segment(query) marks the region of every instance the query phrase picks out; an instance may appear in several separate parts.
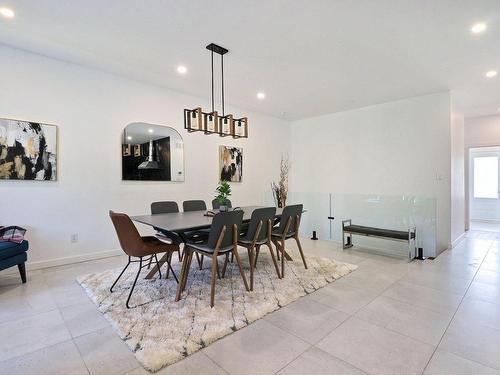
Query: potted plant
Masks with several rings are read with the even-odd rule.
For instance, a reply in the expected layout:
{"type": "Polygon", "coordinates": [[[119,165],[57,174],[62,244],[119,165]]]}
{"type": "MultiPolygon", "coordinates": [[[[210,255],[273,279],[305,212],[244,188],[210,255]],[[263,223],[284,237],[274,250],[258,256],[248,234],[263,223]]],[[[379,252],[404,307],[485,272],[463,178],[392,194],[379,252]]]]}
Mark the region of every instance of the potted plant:
{"type": "Polygon", "coordinates": [[[222,211],[226,211],[228,210],[227,201],[228,198],[231,194],[231,188],[228,182],[223,180],[221,180],[218,185],[216,189],[216,194],[215,198],[219,203],[220,205],[219,210],[222,211]]]}

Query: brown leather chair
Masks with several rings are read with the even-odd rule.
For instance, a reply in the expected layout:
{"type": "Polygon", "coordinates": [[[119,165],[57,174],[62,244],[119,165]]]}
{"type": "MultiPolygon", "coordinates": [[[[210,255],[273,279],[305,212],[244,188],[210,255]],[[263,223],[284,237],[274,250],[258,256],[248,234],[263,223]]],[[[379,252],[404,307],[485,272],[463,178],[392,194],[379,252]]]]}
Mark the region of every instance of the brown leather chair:
{"type": "Polygon", "coordinates": [[[153,270],[153,275],[157,270],[161,279],[161,274],[160,269],[163,263],[167,262],[168,266],[178,283],[178,280],[170,264],[170,256],[167,261],[159,262],[156,254],[161,253],[168,252],[172,253],[179,250],[179,246],[175,244],[168,244],[161,241],[153,236],[145,236],[141,237],[138,231],[129,217],[129,216],[123,213],[116,213],[109,210],[109,214],[115,228],[122,250],[127,254],[129,259],[127,264],[111,287],[109,292],[112,292],[116,284],[130,264],[134,262],[139,262],[139,268],[133,284],[126,302],[126,307],[129,308],[129,302],[142,268],[148,265],[149,260],[155,259],[156,266],[153,270]],[[140,259],[138,260],[132,260],[132,256],[140,259]],[[143,257],[147,257],[143,264],[143,257]]]}

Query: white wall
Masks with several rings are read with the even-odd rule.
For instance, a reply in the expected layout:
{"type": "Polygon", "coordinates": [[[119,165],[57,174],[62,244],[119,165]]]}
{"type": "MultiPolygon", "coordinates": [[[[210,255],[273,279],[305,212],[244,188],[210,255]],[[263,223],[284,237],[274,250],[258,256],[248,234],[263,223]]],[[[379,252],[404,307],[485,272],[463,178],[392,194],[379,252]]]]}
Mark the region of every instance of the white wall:
{"type": "Polygon", "coordinates": [[[489,116],[470,118],[465,118],[465,143],[466,147],[495,146],[500,146],[500,115],[496,115],[494,116],[489,116]]]}
{"type": "Polygon", "coordinates": [[[363,108],[294,122],[292,126],[292,157],[291,186],[294,191],[346,194],[413,195],[425,197],[435,197],[437,201],[437,240],[438,252],[448,248],[451,239],[450,214],[450,181],[451,177],[450,144],[450,93],[437,93],[363,108]]]}
{"type": "Polygon", "coordinates": [[[147,213],[151,202],[157,200],[174,200],[181,202],[185,199],[202,198],[211,203],[218,178],[218,145],[237,145],[244,148],[243,183],[232,183],[234,203],[240,205],[260,203],[270,182],[279,176],[279,163],[282,152],[288,152],[289,124],[281,120],[239,109],[231,109],[235,114],[248,115],[250,138],[245,140],[236,140],[194,133],[190,134],[183,129],[183,109],[201,105],[208,107],[208,101],[160,88],[146,85],[112,75],[5,47],[0,47],[0,70],[2,74],[0,96],[0,117],[20,119],[59,125],[58,182],[41,182],[0,181],[0,224],[16,224],[27,227],[31,248],[28,261],[46,265],[50,261],[66,257],[83,257],[87,254],[118,249],[118,243],[108,216],[108,209],[135,214],[147,213]],[[185,182],[121,182],[121,131],[131,121],[173,126],[184,137],[185,157],[185,182]],[[70,243],[71,233],[79,233],[79,243],[70,243]]]}
{"type": "MultiPolygon", "coordinates": [[[[500,115],[493,116],[489,116],[470,118],[466,118],[465,121],[464,141],[466,150],[465,157],[466,158],[465,165],[466,168],[465,173],[466,181],[470,181],[470,169],[469,150],[470,148],[486,146],[500,146],[500,115]]],[[[468,222],[470,218],[470,188],[469,184],[466,184],[466,225],[468,230],[468,222]]]]}
{"type": "Polygon", "coordinates": [[[451,98],[451,244],[456,243],[462,237],[465,232],[465,211],[465,176],[464,135],[464,124],[463,103],[461,95],[457,93],[452,93],[451,98]]]}

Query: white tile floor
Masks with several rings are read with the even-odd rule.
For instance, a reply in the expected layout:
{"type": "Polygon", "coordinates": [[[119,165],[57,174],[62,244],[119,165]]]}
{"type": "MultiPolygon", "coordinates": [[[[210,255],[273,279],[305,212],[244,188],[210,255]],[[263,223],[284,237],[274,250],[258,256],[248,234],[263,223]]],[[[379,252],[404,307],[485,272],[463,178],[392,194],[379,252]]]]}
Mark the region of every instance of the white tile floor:
{"type": "MultiPolygon", "coordinates": [[[[304,240],[305,251],[359,265],[359,269],[346,277],[298,301],[215,343],[180,362],[162,370],[158,374],[385,374],[500,374],[500,233],[471,231],[457,247],[444,253],[435,260],[411,263],[352,250],[344,252],[334,243],[304,240]]],[[[134,356],[99,313],[75,280],[78,275],[124,265],[123,256],[30,272],[28,284],[20,285],[18,275],[0,274],[0,374],[148,374],[140,366],[134,356]]]]}

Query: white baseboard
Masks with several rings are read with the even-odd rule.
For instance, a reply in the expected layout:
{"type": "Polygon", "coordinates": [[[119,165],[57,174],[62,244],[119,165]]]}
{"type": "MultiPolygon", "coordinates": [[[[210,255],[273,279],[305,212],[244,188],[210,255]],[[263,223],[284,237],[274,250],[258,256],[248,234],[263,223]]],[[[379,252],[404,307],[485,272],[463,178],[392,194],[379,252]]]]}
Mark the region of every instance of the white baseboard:
{"type": "Polygon", "coordinates": [[[494,224],[500,224],[500,220],[492,219],[470,219],[471,222],[487,223],[494,224]]]}
{"type": "Polygon", "coordinates": [[[449,249],[451,249],[458,245],[464,238],[466,234],[466,232],[463,232],[460,236],[455,239],[449,246],[449,249]]]}
{"type": "MultiPolygon", "coordinates": [[[[113,250],[109,250],[97,252],[87,253],[79,255],[65,257],[55,258],[47,260],[31,262],[28,260],[26,267],[28,271],[37,270],[46,268],[59,266],[100,259],[115,256],[122,255],[123,251],[119,249],[115,249],[113,250]]],[[[4,274],[18,273],[17,267],[12,267],[6,270],[5,270],[4,274]]],[[[29,257],[29,251],[28,253],[28,259],[29,257]]]]}

